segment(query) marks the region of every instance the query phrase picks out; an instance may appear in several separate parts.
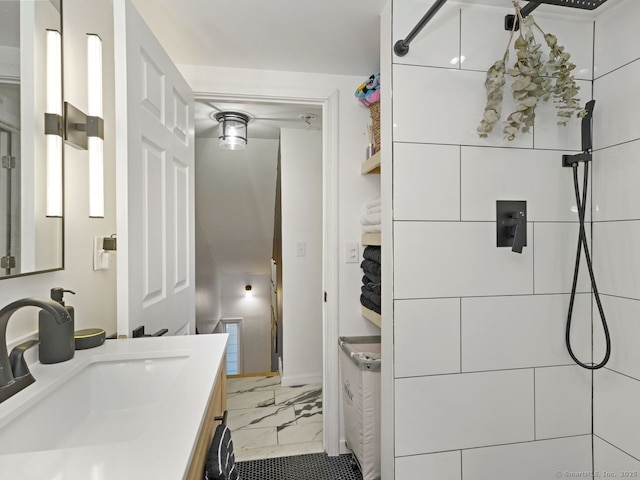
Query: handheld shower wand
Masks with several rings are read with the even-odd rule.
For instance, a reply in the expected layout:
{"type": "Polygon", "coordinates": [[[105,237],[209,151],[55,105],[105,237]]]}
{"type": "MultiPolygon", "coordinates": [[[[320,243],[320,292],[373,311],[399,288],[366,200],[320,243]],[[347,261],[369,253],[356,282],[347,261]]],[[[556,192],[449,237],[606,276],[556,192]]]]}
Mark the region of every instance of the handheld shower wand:
{"type": "Polygon", "coordinates": [[[585,106],[586,114],[582,120],[582,153],[571,155],[563,155],[563,166],[573,168],[574,187],[579,219],[579,234],[573,280],[567,319],[565,340],[568,351],[574,362],[585,369],[594,370],[604,367],[609,360],[611,352],[611,343],[609,330],[597,287],[591,258],[587,242],[585,227],[585,216],[587,197],[589,163],[592,159],[592,119],[595,100],[591,100],[585,106]],[[603,328],[606,344],[606,351],[603,359],[599,364],[592,363],[588,364],[580,361],[573,352],[570,336],[573,311],[576,293],[582,247],[583,247],[590,277],[591,285],[603,328]],[[578,177],[578,166],[580,162],[584,163],[583,187],[582,194],[580,191],[578,177]]]}

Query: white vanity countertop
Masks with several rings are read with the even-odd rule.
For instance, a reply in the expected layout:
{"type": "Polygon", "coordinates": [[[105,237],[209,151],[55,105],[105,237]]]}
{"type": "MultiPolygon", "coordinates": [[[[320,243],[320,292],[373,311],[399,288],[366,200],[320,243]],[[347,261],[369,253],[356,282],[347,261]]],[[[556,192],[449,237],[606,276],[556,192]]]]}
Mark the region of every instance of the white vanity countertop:
{"type": "MultiPolygon", "coordinates": [[[[84,369],[99,362],[121,363],[125,365],[129,361],[172,358],[180,358],[180,370],[172,384],[146,411],[152,415],[151,419],[127,438],[121,440],[117,438],[119,413],[115,412],[111,441],[63,448],[50,448],[22,453],[4,453],[0,441],[0,479],[24,480],[179,480],[183,478],[190,461],[209,398],[214,388],[217,375],[221,367],[228,334],[154,337],[119,340],[108,340],[100,347],[75,352],[74,358],[66,362],[52,365],[33,364],[29,367],[37,382],[0,404],[0,438],[4,427],[11,428],[11,421],[33,408],[84,369]]],[[[127,388],[121,381],[113,389],[127,388]]],[[[118,395],[117,391],[109,391],[109,395],[118,395]]]]}

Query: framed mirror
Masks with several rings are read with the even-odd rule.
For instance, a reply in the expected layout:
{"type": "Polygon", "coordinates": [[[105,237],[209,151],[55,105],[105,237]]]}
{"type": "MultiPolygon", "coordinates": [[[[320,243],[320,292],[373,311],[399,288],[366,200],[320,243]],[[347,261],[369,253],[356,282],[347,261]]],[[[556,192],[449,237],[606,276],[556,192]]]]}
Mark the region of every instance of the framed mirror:
{"type": "Polygon", "coordinates": [[[61,133],[62,91],[61,44],[61,0],[2,0],[0,4],[0,267],[0,279],[62,269],[64,265],[64,222],[62,214],[62,188],[63,143],[61,133]],[[49,134],[45,136],[45,122],[49,134]]]}

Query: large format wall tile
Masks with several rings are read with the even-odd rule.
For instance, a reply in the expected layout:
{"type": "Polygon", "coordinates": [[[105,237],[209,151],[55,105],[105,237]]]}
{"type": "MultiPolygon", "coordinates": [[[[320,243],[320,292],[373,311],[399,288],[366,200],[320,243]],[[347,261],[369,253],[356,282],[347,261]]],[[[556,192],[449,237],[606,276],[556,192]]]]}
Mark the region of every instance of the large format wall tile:
{"type": "Polygon", "coordinates": [[[567,474],[585,472],[591,471],[591,435],[583,436],[492,447],[462,451],[462,469],[464,473],[464,480],[548,480],[560,478],[569,478],[567,474]]]}
{"type": "MultiPolygon", "coordinates": [[[[463,69],[486,71],[497,60],[502,58],[509,39],[510,31],[505,30],[504,25],[505,14],[513,14],[513,8],[494,8],[483,6],[463,6],[461,16],[461,53],[466,57],[462,65],[463,69]]],[[[577,79],[591,80],[592,75],[593,22],[586,19],[560,17],[552,12],[548,14],[541,13],[545,7],[541,7],[535,14],[536,20],[544,30],[557,36],[560,43],[572,54],[571,61],[577,65],[574,74],[577,79]]],[[[509,58],[511,63],[515,62],[516,57],[512,47],[509,58]]],[[[546,44],[543,45],[543,52],[548,52],[546,44]]],[[[541,33],[537,38],[544,43],[541,33]]],[[[504,4],[509,7],[508,2],[504,4]]]]}
{"type": "MultiPolygon", "coordinates": [[[[529,134],[510,142],[503,140],[502,126],[487,139],[480,139],[476,130],[484,112],[486,97],[484,84],[486,75],[482,72],[440,68],[417,67],[404,65],[394,65],[394,92],[404,92],[400,95],[395,93],[393,104],[394,141],[462,145],[482,145],[512,147],[533,147],[533,135],[529,134]]],[[[509,96],[505,96],[504,111],[509,112],[515,110],[514,101],[509,96]]]]}
{"type": "Polygon", "coordinates": [[[640,3],[636,0],[619,0],[615,2],[608,2],[607,6],[615,4],[595,21],[595,42],[594,46],[595,74],[596,78],[606,74],[619,67],[639,58],[640,58],[640,31],[637,27],[637,23],[640,16],[640,3]]]}
{"type": "Polygon", "coordinates": [[[640,109],[640,96],[633,93],[637,86],[637,82],[640,77],[640,59],[608,74],[594,82],[594,97],[596,101],[593,117],[593,124],[594,136],[593,140],[594,148],[598,149],[619,144],[640,138],[640,117],[637,113],[640,109]]]}
{"type": "MultiPolygon", "coordinates": [[[[409,53],[403,57],[393,54],[393,62],[415,65],[424,65],[440,67],[454,67],[459,64],[453,60],[459,58],[460,20],[460,6],[450,3],[444,5],[421,32],[415,38],[410,45],[409,53]]],[[[429,9],[434,2],[433,0],[424,0],[420,1],[410,0],[397,0],[393,2],[393,16],[393,42],[404,39],[429,9]]]]}
{"type": "MultiPolygon", "coordinates": [[[[477,298],[462,298],[462,368],[463,372],[573,364],[565,345],[565,328],[569,296],[565,295],[536,295],[477,298]]],[[[586,360],[590,360],[590,327],[590,295],[577,295],[572,332],[574,352],[586,360]]]]}
{"type": "Polygon", "coordinates": [[[640,461],[634,458],[612,445],[596,436],[594,438],[594,471],[599,473],[599,478],[606,478],[605,474],[610,478],[624,478],[622,472],[629,472],[627,478],[638,478],[640,475],[640,461]]]}
{"type": "Polygon", "coordinates": [[[395,380],[395,439],[396,455],[401,456],[524,441],[533,439],[533,370],[512,370],[508,371],[446,375],[401,379],[395,380]]]}
{"type": "Polygon", "coordinates": [[[460,220],[460,147],[456,146],[394,143],[393,203],[394,219],[399,220],[460,220]]]}
{"type": "Polygon", "coordinates": [[[461,451],[452,451],[448,452],[397,458],[395,470],[395,480],[437,479],[440,480],[462,480],[461,463],[461,451]]]}
{"type": "MultiPolygon", "coordinates": [[[[533,263],[532,248],[525,248],[522,254],[514,254],[510,248],[496,248],[495,224],[490,222],[394,222],[394,294],[396,299],[520,294],[531,294],[533,289],[533,263]]],[[[533,246],[533,235],[528,235],[529,246],[533,246]]]]}
{"type": "Polygon", "coordinates": [[[584,435],[591,433],[591,372],[576,365],[572,366],[541,368],[535,370],[536,439],[553,438],[565,436],[584,435]]]}
{"type": "MultiPolygon", "coordinates": [[[[640,348],[638,348],[638,339],[640,339],[640,301],[616,297],[602,296],[602,301],[611,337],[612,344],[611,355],[607,367],[618,372],[640,380],[640,348]]],[[[596,353],[595,361],[599,362],[603,358],[602,335],[602,328],[597,310],[594,314],[594,328],[599,339],[600,348],[596,353]]]]}
{"type": "MultiPolygon", "coordinates": [[[[534,243],[535,247],[534,264],[535,285],[534,290],[536,294],[561,293],[571,293],[578,241],[579,223],[535,223],[534,232],[534,243]]],[[[590,292],[591,286],[584,250],[582,253],[577,288],[577,292],[590,292]]],[[[589,229],[587,225],[586,232],[589,237],[589,229]]]]}
{"type": "Polygon", "coordinates": [[[593,258],[595,275],[599,291],[602,293],[636,299],[640,299],[640,254],[637,241],[640,237],[640,221],[626,221],[624,222],[602,222],[593,224],[593,239],[594,253],[593,258]]]}
{"type": "MultiPolygon", "coordinates": [[[[568,153],[574,152],[582,150],[582,141],[581,130],[582,120],[575,115],[569,120],[566,126],[558,125],[557,106],[552,97],[548,102],[541,102],[536,109],[534,147],[541,149],[551,149],[562,150],[568,153]]],[[[583,106],[592,99],[592,85],[591,81],[579,80],[576,82],[580,90],[578,97],[579,103],[583,106]]],[[[562,165],[559,160],[557,166],[562,165]]]]}
{"type": "Polygon", "coordinates": [[[401,377],[454,373],[460,372],[460,299],[403,300],[395,300],[394,305],[394,353],[395,377],[401,377]],[[419,345],[415,346],[418,338],[419,345]]]}
{"type": "Polygon", "coordinates": [[[636,141],[601,150],[594,153],[593,168],[593,221],[602,221],[640,219],[640,190],[637,185],[640,177],[640,141],[636,141]]]}
{"type": "Polygon", "coordinates": [[[640,442],[638,442],[638,432],[640,428],[640,411],[638,407],[640,403],[640,381],[605,369],[597,370],[594,375],[594,434],[617,446],[618,448],[635,457],[640,459],[640,442]]]}
{"type": "Polygon", "coordinates": [[[527,149],[514,149],[463,147],[461,153],[461,168],[462,220],[471,220],[496,221],[496,200],[527,200],[527,221],[578,221],[571,168],[562,168],[561,163],[562,152],[546,151],[538,151],[527,149]]]}

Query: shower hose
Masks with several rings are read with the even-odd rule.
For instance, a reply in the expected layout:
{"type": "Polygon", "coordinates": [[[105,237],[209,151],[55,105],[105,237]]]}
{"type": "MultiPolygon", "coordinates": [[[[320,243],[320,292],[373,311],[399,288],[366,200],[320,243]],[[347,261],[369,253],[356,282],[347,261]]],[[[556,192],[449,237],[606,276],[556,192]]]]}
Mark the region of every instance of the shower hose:
{"type": "Polygon", "coordinates": [[[566,326],[566,335],[565,339],[567,348],[570,355],[577,365],[590,370],[596,370],[604,367],[610,358],[611,350],[611,343],[609,331],[603,307],[601,302],[594,275],[592,262],[588,247],[585,229],[585,213],[587,197],[587,191],[589,172],[589,161],[584,162],[584,174],[582,196],[580,192],[578,176],[578,164],[577,162],[572,165],[575,193],[579,219],[579,235],[573,279],[566,326]],[[580,262],[582,248],[584,248],[585,256],[589,273],[593,293],[599,313],[604,333],[606,344],[606,352],[602,361],[598,364],[592,363],[583,363],[577,358],[572,349],[570,335],[574,304],[576,294],[580,262]]]}

